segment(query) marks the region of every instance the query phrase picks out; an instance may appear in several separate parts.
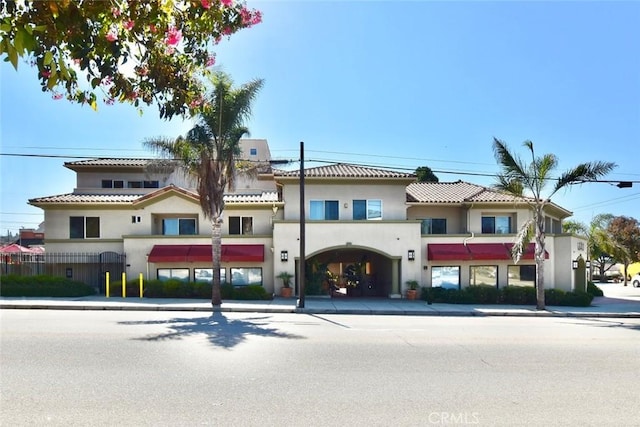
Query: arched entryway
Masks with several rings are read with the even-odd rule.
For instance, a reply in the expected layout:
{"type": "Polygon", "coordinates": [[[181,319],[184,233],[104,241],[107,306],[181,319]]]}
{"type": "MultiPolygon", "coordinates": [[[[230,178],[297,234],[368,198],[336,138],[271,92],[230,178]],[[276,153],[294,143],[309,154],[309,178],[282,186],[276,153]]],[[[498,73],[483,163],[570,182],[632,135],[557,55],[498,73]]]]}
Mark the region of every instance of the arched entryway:
{"type": "MultiPolygon", "coordinates": [[[[393,292],[394,282],[397,286],[399,275],[399,260],[387,254],[369,248],[352,246],[345,246],[326,249],[308,256],[305,269],[306,275],[305,286],[307,295],[326,295],[336,298],[345,297],[387,297],[393,292]]],[[[298,265],[299,260],[296,260],[296,272],[299,272],[298,265]]],[[[298,290],[298,280],[296,276],[296,294],[298,290]]]]}
{"type": "Polygon", "coordinates": [[[576,261],[576,268],[572,271],[574,271],[574,291],[586,292],[587,287],[586,268],[586,263],[582,256],[579,256],[576,261]]]}

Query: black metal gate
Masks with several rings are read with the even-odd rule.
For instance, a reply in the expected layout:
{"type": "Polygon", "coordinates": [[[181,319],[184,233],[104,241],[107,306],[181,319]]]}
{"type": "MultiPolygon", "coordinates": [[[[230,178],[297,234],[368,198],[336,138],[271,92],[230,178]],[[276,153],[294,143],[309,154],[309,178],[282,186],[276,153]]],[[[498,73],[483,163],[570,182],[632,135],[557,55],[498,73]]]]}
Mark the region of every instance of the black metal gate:
{"type": "Polygon", "coordinates": [[[116,281],[121,280],[122,273],[126,271],[126,255],[113,252],[104,252],[99,254],[100,273],[99,288],[99,293],[104,293],[106,290],[106,273],[109,272],[110,276],[110,281],[116,281]]]}

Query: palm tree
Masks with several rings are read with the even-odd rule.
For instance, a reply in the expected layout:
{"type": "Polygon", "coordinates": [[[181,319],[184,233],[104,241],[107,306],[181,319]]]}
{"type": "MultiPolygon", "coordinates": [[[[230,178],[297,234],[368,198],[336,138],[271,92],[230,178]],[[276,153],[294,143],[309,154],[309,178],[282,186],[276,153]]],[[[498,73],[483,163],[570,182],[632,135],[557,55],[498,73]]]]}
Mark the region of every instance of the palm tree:
{"type": "Polygon", "coordinates": [[[562,173],[559,178],[553,178],[551,174],[558,164],[558,158],[553,154],[546,154],[541,157],[536,157],[532,141],[526,141],[522,144],[531,152],[531,163],[527,164],[520,158],[512,153],[504,142],[494,137],[493,148],[495,157],[501,168],[501,172],[497,176],[497,183],[495,187],[518,196],[527,196],[528,203],[533,213],[532,218],[526,221],[518,231],[512,254],[515,263],[519,262],[526,244],[530,238],[532,230],[535,237],[535,248],[537,309],[541,310],[545,309],[544,276],[545,235],[544,228],[545,219],[544,210],[547,204],[551,203],[550,198],[559,190],[571,184],[593,181],[610,172],[617,165],[609,162],[595,162],[583,163],[562,173]],[[548,182],[555,182],[552,189],[545,197],[543,193],[548,182]]]}
{"type": "Polygon", "coordinates": [[[223,72],[217,72],[211,77],[212,87],[208,97],[209,102],[203,106],[198,116],[197,124],[184,136],[173,140],[165,138],[156,138],[145,141],[144,145],[158,153],[179,160],[182,170],[196,179],[200,205],[204,215],[212,223],[212,257],[213,261],[212,302],[214,308],[221,305],[221,289],[220,278],[222,225],[224,206],[223,196],[226,190],[234,191],[236,167],[240,150],[240,139],[250,132],[243,122],[251,116],[251,105],[263,85],[263,79],[255,79],[237,88],[233,88],[233,82],[229,75],[223,72]]]}

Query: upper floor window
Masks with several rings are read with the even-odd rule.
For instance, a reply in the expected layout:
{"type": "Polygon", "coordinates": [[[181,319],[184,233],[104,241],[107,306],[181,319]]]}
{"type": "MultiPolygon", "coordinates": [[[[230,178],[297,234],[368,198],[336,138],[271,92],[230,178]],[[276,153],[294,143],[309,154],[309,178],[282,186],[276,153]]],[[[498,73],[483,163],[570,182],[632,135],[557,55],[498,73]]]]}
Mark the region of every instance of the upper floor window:
{"type": "Polygon", "coordinates": [[[231,216],[229,219],[229,235],[248,235],[253,234],[253,217],[248,217],[231,216]]]}
{"type": "Polygon", "coordinates": [[[257,155],[257,148],[250,148],[250,155],[254,156],[257,155]]]}
{"type": "Polygon", "coordinates": [[[382,201],[378,199],[374,199],[372,200],[353,200],[353,220],[382,220],[382,201]]]}
{"type": "Polygon", "coordinates": [[[155,180],[153,181],[128,181],[127,184],[127,188],[159,188],[159,181],[155,180]]]}
{"type": "Polygon", "coordinates": [[[507,234],[512,233],[512,221],[510,216],[482,216],[482,234],[507,234]]]}
{"type": "Polygon", "coordinates": [[[166,218],[162,220],[162,235],[193,235],[197,234],[196,229],[196,218],[166,218]]]}
{"type": "Polygon", "coordinates": [[[446,234],[446,227],[447,223],[445,218],[428,218],[426,219],[422,219],[421,226],[421,234],[446,234]]]}
{"type": "Polygon", "coordinates": [[[102,188],[124,188],[124,181],[122,180],[102,180],[102,188]]]}
{"type": "Polygon", "coordinates": [[[311,200],[310,203],[310,209],[309,218],[312,220],[339,220],[338,209],[338,200],[311,200]]]}
{"type": "Polygon", "coordinates": [[[70,239],[100,238],[100,218],[98,217],[70,216],[70,239]]]}

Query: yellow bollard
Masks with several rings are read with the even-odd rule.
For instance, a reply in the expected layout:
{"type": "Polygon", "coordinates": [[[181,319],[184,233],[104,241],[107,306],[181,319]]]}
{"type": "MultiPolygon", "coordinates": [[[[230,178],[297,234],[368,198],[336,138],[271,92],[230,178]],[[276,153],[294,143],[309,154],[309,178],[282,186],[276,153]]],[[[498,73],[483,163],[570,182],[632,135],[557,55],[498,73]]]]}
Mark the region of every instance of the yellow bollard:
{"type": "Polygon", "coordinates": [[[106,298],[109,298],[110,296],[110,282],[109,284],[110,278],[110,273],[108,272],[106,272],[106,298]]]}
{"type": "Polygon", "coordinates": [[[122,298],[126,298],[126,274],[124,271],[122,274],[122,298]]]}
{"type": "Polygon", "coordinates": [[[139,282],[140,298],[143,298],[143,275],[141,272],[139,275],[139,282]]]}

